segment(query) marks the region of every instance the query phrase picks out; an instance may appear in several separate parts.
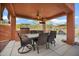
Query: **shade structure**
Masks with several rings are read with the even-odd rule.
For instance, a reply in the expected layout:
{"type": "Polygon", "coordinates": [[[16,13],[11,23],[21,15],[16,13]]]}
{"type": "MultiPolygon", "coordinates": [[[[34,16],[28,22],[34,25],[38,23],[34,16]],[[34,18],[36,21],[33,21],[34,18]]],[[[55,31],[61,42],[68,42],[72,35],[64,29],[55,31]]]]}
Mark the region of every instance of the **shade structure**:
{"type": "MultiPolygon", "coordinates": [[[[2,12],[4,8],[7,8],[9,12],[9,15],[11,15],[11,20],[10,18],[11,22],[11,39],[15,39],[16,29],[16,20],[15,22],[17,16],[18,17],[27,18],[31,19],[45,22],[45,21],[49,20],[53,18],[58,18],[56,17],[65,16],[63,15],[67,16],[67,33],[68,31],[67,37],[67,41],[70,45],[71,44],[74,42],[74,33],[75,35],[74,30],[74,4],[72,3],[23,3],[25,4],[19,3],[20,4],[15,3],[11,4],[13,3],[5,3],[7,4],[4,3],[2,4],[0,4],[0,14],[1,12],[0,17],[1,20],[2,16],[2,12]],[[39,10],[39,15],[40,19],[38,19],[37,14],[39,10]]],[[[45,28],[45,23],[43,26],[44,30],[45,28]]]]}
{"type": "MultiPolygon", "coordinates": [[[[11,4],[1,4],[4,5],[3,8],[5,6],[7,8],[11,14],[16,16],[17,17],[29,18],[30,19],[38,20],[37,17],[37,13],[39,10],[39,15],[40,17],[48,19],[48,20],[54,18],[62,16],[67,14],[68,12],[73,11],[74,7],[72,6],[75,4],[70,3],[72,4],[60,3],[25,3],[21,4],[23,3],[20,3],[16,4],[18,3],[15,3],[11,4]]],[[[39,20],[41,20],[40,18],[39,20]]]]}

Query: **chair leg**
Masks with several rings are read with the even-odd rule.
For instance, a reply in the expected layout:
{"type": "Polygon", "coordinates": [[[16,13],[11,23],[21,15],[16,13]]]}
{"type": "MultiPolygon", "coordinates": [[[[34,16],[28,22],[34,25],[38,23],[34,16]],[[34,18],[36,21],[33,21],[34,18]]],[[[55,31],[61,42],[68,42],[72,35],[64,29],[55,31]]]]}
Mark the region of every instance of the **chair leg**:
{"type": "Polygon", "coordinates": [[[48,41],[47,45],[47,49],[49,49],[50,48],[49,43],[48,41]]]}
{"type": "Polygon", "coordinates": [[[54,47],[55,45],[55,39],[54,41],[54,47]]]}
{"type": "Polygon", "coordinates": [[[48,43],[46,43],[46,50],[48,47],[48,43]]]}
{"type": "Polygon", "coordinates": [[[19,47],[18,49],[18,53],[19,51],[22,47],[19,47]]]}
{"type": "Polygon", "coordinates": [[[37,44],[37,52],[39,55],[39,48],[37,44]]]}
{"type": "Polygon", "coordinates": [[[28,53],[28,52],[32,50],[30,48],[29,50],[24,52],[25,51],[23,51],[25,47],[21,47],[18,49],[18,53],[23,54],[28,53]],[[23,48],[21,53],[20,49],[23,48]]]}
{"type": "Polygon", "coordinates": [[[23,54],[23,53],[24,47],[21,46],[18,50],[19,53],[22,54],[23,54]],[[20,50],[21,48],[22,50],[22,52],[20,52],[20,50]],[[23,48],[23,49],[22,49],[22,48],[23,48]]]}
{"type": "Polygon", "coordinates": [[[37,42],[36,43],[37,52],[39,55],[39,48],[37,42]]]}
{"type": "Polygon", "coordinates": [[[23,47],[22,51],[23,53],[23,51],[25,47],[23,47]]]}
{"type": "Polygon", "coordinates": [[[32,44],[33,47],[34,52],[35,50],[35,45],[33,40],[33,46],[32,44]]]}

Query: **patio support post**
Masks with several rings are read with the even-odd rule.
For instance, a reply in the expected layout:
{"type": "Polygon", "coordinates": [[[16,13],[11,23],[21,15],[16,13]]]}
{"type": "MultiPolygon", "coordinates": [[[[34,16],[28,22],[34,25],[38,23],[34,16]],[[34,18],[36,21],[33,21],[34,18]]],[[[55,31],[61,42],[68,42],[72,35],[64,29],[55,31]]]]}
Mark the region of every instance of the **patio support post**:
{"type": "Polygon", "coordinates": [[[4,7],[1,3],[0,5],[0,20],[2,20],[3,12],[4,7]]]}
{"type": "Polygon", "coordinates": [[[66,42],[71,45],[74,43],[75,37],[75,23],[74,12],[71,12],[67,14],[67,41],[66,42]]]}
{"type": "Polygon", "coordinates": [[[47,22],[43,21],[43,30],[45,33],[46,29],[46,23],[47,22]]]}
{"type": "Polygon", "coordinates": [[[0,21],[1,19],[1,3],[0,5],[0,21]]]}
{"type": "Polygon", "coordinates": [[[8,17],[8,18],[10,21],[11,26],[10,24],[11,28],[11,30],[10,28],[11,32],[11,40],[15,40],[16,38],[16,18],[15,11],[13,5],[14,4],[6,4],[6,6],[9,12],[8,17]]]}
{"type": "Polygon", "coordinates": [[[16,34],[16,17],[11,15],[10,14],[11,26],[11,40],[15,40],[16,34]]]}

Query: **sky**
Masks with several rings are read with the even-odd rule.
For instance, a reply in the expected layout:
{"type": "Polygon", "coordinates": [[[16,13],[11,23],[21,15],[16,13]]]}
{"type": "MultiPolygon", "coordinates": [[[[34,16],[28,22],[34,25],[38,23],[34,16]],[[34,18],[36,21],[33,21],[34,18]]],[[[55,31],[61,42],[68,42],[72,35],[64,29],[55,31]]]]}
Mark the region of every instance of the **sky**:
{"type": "MultiPolygon", "coordinates": [[[[58,18],[52,19],[49,21],[47,22],[51,22],[53,25],[66,24],[66,20],[67,22],[66,17],[67,16],[63,16],[58,18]]],[[[18,18],[16,18],[16,24],[22,24],[20,23],[31,24],[37,24],[40,23],[31,19],[18,18]]],[[[75,6],[75,25],[78,26],[79,26],[79,3],[76,3],[75,6]]],[[[4,9],[3,15],[3,19],[9,19],[7,17],[8,13],[7,9],[4,9]]]]}

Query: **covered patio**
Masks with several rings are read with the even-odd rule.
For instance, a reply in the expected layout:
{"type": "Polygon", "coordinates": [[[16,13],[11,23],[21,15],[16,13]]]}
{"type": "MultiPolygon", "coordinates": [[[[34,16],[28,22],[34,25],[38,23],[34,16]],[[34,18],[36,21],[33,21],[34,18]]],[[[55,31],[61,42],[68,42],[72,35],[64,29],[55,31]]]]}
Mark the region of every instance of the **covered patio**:
{"type": "MultiPolygon", "coordinates": [[[[7,7],[8,13],[9,11],[8,17],[10,25],[9,26],[7,30],[6,31],[6,27],[4,31],[3,29],[5,28],[1,25],[0,26],[2,29],[1,31],[0,29],[1,34],[0,32],[0,39],[1,37],[0,41],[7,40],[7,39],[10,40],[9,44],[7,45],[1,54],[2,55],[6,55],[3,53],[7,53],[6,51],[9,45],[12,44],[12,46],[10,46],[10,51],[8,52],[11,52],[7,54],[10,55],[21,55],[13,52],[14,50],[15,52],[17,48],[14,47],[19,47],[20,43],[19,45],[19,42],[15,41],[17,40],[16,37],[17,39],[16,34],[16,17],[26,18],[36,20],[41,22],[43,26],[41,27],[43,27],[43,31],[46,32],[46,22],[47,20],[51,20],[51,19],[63,16],[67,16],[67,37],[66,35],[62,36],[60,35],[59,37],[58,34],[56,39],[57,41],[57,43],[56,47],[53,47],[53,46],[48,50],[50,51],[46,51],[45,49],[45,52],[41,54],[40,52],[40,55],[65,55],[67,54],[68,56],[68,53],[64,53],[67,51],[71,48],[72,50],[72,47],[74,51],[74,48],[70,45],[73,45],[75,41],[75,22],[74,9],[75,11],[74,6],[74,4],[72,4],[60,3],[62,4],[58,3],[57,4],[55,3],[56,4],[50,3],[52,4],[47,3],[43,4],[43,3],[36,4],[38,3],[30,4],[32,3],[27,4],[29,3],[25,4],[13,4],[9,3],[11,4],[0,4],[0,20],[4,20],[2,18],[2,13],[5,7],[6,9],[7,7]],[[62,39],[65,39],[65,43],[61,42],[62,39]],[[7,37],[6,34],[8,33],[9,33],[7,37]],[[51,54],[48,53],[51,52],[53,53],[49,53],[51,54]],[[53,52],[51,51],[55,51],[53,52]],[[58,50],[55,50],[56,49],[58,50]],[[60,51],[61,50],[63,51],[60,51]],[[58,40],[59,39],[58,41],[57,38],[58,40]]],[[[29,52],[31,53],[28,53],[28,55],[31,55],[35,53],[36,52],[31,51],[34,53],[29,52]]],[[[71,51],[70,53],[72,54],[71,51]]],[[[24,55],[26,55],[25,53],[24,55]]]]}
{"type": "MultiPolygon", "coordinates": [[[[51,45],[50,48],[51,49],[46,49],[45,46],[40,46],[40,52],[38,55],[37,51],[33,51],[33,50],[27,53],[23,54],[18,53],[18,51],[17,51],[20,46],[20,42],[19,41],[15,41],[15,40],[9,42],[8,44],[3,50],[0,54],[2,56],[79,56],[79,46],[76,45],[72,46],[62,42],[61,40],[66,38],[66,35],[57,35],[56,40],[55,38],[56,42],[56,46],[51,45]]],[[[78,39],[79,38],[75,39],[78,40],[78,39]]]]}

